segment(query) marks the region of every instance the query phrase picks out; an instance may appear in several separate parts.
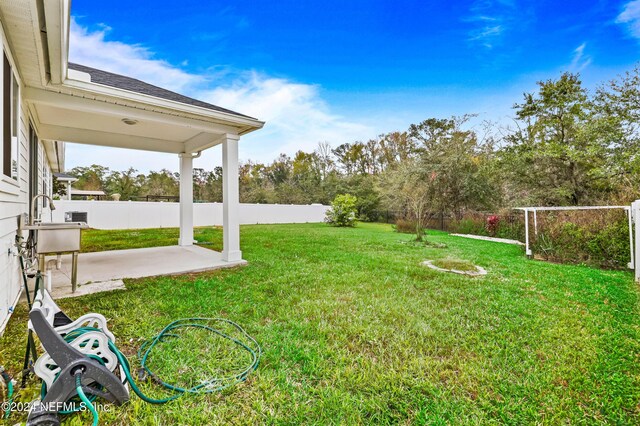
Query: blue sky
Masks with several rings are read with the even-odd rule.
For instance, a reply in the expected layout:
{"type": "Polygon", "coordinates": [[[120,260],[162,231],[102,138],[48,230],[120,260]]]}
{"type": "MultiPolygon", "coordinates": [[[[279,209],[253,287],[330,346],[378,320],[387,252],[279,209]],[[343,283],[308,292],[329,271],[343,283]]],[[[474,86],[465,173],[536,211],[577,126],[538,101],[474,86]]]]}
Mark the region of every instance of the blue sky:
{"type": "MultiPolygon", "coordinates": [[[[535,90],[535,81],[557,77],[565,70],[580,72],[587,87],[591,88],[633,67],[640,57],[640,1],[528,1],[506,0],[457,1],[289,1],[159,1],[150,2],[74,0],[72,12],[74,19],[70,49],[71,60],[146,80],[268,121],[264,129],[241,139],[241,158],[268,162],[282,152],[293,154],[297,149],[312,150],[321,140],[334,144],[367,139],[383,132],[406,129],[410,124],[432,116],[445,117],[455,114],[478,113],[480,118],[508,122],[513,104],[521,100],[523,92],[535,90]]],[[[178,167],[176,158],[160,154],[126,155],[115,149],[102,154],[103,164],[120,170],[129,164],[141,170],[178,167]]],[[[104,148],[70,146],[68,166],[87,165],[88,155],[104,148]]],[[[220,153],[207,153],[196,166],[210,168],[220,153]]]]}

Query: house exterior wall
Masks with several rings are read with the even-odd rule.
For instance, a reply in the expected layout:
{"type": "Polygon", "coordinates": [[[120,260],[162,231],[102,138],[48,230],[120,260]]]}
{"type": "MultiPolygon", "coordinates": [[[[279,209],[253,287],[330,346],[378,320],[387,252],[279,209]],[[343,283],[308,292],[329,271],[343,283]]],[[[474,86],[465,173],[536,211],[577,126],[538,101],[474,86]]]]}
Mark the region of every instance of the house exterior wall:
{"type": "MultiPolygon", "coordinates": [[[[73,211],[88,212],[88,226],[99,229],[133,229],[179,227],[179,203],[163,202],[107,201],[79,201],[55,200],[56,209],[53,213],[53,222],[65,221],[65,213],[73,211]]],[[[314,204],[310,205],[252,204],[241,203],[239,209],[239,218],[240,224],[265,224],[323,222],[328,206],[314,204]]],[[[222,226],[223,218],[222,203],[195,203],[193,214],[194,226],[222,226]]]]}
{"type": "MultiPolygon", "coordinates": [[[[8,46],[1,23],[0,24],[0,39],[3,49],[10,61],[20,87],[19,125],[18,132],[18,180],[16,181],[0,172],[0,335],[4,329],[7,321],[21,293],[22,285],[20,268],[15,245],[15,240],[17,232],[18,216],[23,213],[28,213],[29,199],[29,145],[28,141],[29,129],[29,115],[26,105],[22,98],[23,85],[13,59],[13,55],[8,46]]],[[[50,193],[52,189],[52,175],[51,168],[48,162],[43,144],[39,141],[38,166],[38,192],[45,190],[50,193]]],[[[2,90],[0,86],[0,95],[2,90]]]]}

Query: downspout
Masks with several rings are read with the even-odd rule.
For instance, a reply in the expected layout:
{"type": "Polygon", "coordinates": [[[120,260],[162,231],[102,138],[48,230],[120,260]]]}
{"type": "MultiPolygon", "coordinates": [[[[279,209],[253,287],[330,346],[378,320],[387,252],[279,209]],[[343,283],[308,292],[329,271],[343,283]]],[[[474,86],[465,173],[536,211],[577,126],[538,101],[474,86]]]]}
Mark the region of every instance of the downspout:
{"type": "Polygon", "coordinates": [[[59,143],[61,142],[57,141],[54,141],[54,147],[56,155],[56,159],[58,167],[58,171],[62,173],[65,170],[62,170],[62,164],[60,160],[59,143]]]}
{"type": "Polygon", "coordinates": [[[44,68],[47,80],[45,84],[49,83],[51,80],[50,59],[49,54],[47,29],[45,16],[44,5],[44,0],[38,0],[36,3],[38,25],[40,29],[40,35],[42,47],[43,61],[44,68]]]}

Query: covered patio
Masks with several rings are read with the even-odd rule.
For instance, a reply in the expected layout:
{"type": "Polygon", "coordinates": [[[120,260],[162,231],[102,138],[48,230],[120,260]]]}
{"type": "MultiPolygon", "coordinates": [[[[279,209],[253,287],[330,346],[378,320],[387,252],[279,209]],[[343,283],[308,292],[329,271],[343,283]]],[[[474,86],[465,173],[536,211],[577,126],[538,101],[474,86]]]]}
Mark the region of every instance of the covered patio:
{"type": "MultiPolygon", "coordinates": [[[[186,274],[245,265],[247,262],[243,260],[229,261],[224,259],[221,253],[194,245],[187,246],[169,246],[110,251],[80,254],[78,261],[78,282],[79,286],[76,292],[72,293],[70,284],[71,274],[71,255],[62,255],[62,268],[51,270],[51,293],[54,298],[60,298],[78,296],[103,291],[110,291],[124,288],[123,278],[139,278],[166,275],[186,274]]],[[[56,256],[49,256],[46,261],[55,260],[56,256]]]]}
{"type": "MultiPolygon", "coordinates": [[[[36,112],[38,133],[40,139],[176,154],[179,163],[180,181],[179,213],[180,233],[178,246],[80,254],[78,264],[78,284],[108,282],[118,279],[193,272],[234,266],[245,264],[240,247],[239,229],[238,146],[241,135],[262,127],[263,123],[250,117],[168,91],[131,78],[75,64],[69,64],[68,77],[56,92],[44,89],[27,88],[25,97],[36,112]],[[217,146],[222,146],[223,188],[223,249],[220,253],[194,246],[193,203],[193,160],[201,155],[201,151],[217,146]]],[[[53,271],[53,287],[62,288],[69,282],[70,257],[64,256],[62,269],[53,271]]]]}
{"type": "Polygon", "coordinates": [[[26,89],[26,98],[36,112],[38,135],[40,139],[176,154],[180,173],[180,236],[177,246],[124,250],[95,253],[81,253],[78,257],[78,291],[71,294],[71,255],[62,256],[62,268],[51,270],[51,285],[54,296],[65,297],[121,288],[121,279],[188,273],[236,266],[245,264],[240,247],[238,176],[238,145],[241,134],[260,128],[263,123],[249,117],[167,91],[134,79],[70,63],[69,77],[58,92],[30,88],[26,89]],[[193,219],[193,159],[199,157],[202,151],[222,144],[223,190],[223,249],[221,253],[194,246],[193,219]]]}
{"type": "Polygon", "coordinates": [[[223,242],[222,261],[235,262],[243,260],[240,248],[238,211],[239,207],[238,145],[241,135],[261,128],[264,123],[253,118],[160,88],[135,79],[76,64],[68,63],[68,78],[54,90],[26,88],[25,98],[36,112],[38,135],[40,139],[176,154],[179,161],[180,183],[180,246],[192,246],[194,242],[193,233],[193,159],[199,157],[202,151],[218,145],[222,145],[223,189],[223,242]]]}
{"type": "MultiPolygon", "coordinates": [[[[46,142],[47,155],[56,158],[62,172],[64,167],[65,143],[74,143],[132,149],[132,156],[140,156],[140,150],[173,154],[180,171],[179,214],[180,232],[178,246],[153,250],[132,250],[126,253],[81,254],[78,269],[80,276],[79,283],[98,280],[94,275],[102,265],[117,271],[120,278],[177,273],[243,264],[239,235],[238,146],[241,136],[262,128],[264,123],[252,117],[126,76],[88,66],[69,62],[70,4],[66,1],[4,2],[0,11],[10,44],[14,45],[14,59],[20,71],[20,107],[29,113],[23,130],[33,156],[31,163],[38,165],[37,151],[38,141],[46,142]],[[221,254],[194,247],[193,214],[193,162],[203,151],[220,145],[223,174],[223,244],[221,254]]],[[[39,191],[37,169],[35,165],[29,173],[30,199],[39,191]]],[[[54,275],[61,280],[65,274],[55,271],[54,275]]]]}
{"type": "MultiPolygon", "coordinates": [[[[245,265],[240,247],[239,220],[238,144],[242,135],[261,128],[263,123],[253,118],[178,94],[131,78],[76,64],[68,64],[67,77],[55,90],[28,87],[25,91],[25,98],[35,112],[36,127],[39,139],[175,154],[179,163],[180,180],[179,213],[180,234],[178,246],[80,254],[78,264],[79,295],[90,290],[81,286],[91,282],[92,292],[102,289],[112,289],[114,280],[171,274],[176,274],[245,265]],[[220,145],[222,149],[223,185],[223,249],[220,253],[194,246],[193,195],[193,161],[205,150],[220,145]]],[[[52,271],[54,292],[60,295],[70,292],[70,257],[64,256],[62,269],[52,271]]]]}

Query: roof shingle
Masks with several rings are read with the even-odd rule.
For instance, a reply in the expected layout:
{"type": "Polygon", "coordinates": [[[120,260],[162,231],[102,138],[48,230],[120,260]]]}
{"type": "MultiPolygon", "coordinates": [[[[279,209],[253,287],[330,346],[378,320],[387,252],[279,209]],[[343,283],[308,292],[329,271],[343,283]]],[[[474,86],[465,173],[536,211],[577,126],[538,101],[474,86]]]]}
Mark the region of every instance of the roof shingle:
{"type": "Polygon", "coordinates": [[[136,79],[82,65],[69,62],[67,66],[71,69],[87,73],[91,76],[91,82],[155,97],[194,106],[205,108],[211,110],[235,115],[240,117],[249,118],[254,118],[249,116],[227,109],[170,91],[136,79]]]}

